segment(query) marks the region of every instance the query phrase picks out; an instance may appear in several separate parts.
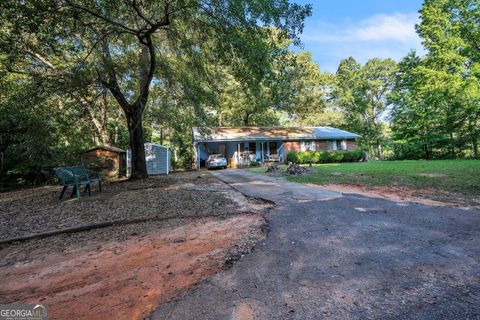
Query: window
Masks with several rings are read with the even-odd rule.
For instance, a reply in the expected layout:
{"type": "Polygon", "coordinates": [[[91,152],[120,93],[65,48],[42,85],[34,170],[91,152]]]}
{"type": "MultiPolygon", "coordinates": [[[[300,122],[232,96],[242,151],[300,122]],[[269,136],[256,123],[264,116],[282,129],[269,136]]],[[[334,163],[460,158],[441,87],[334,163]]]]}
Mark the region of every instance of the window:
{"type": "Polygon", "coordinates": [[[316,145],[315,141],[301,141],[301,151],[315,151],[316,149],[316,145]]]}
{"type": "Polygon", "coordinates": [[[341,150],[347,150],[347,145],[346,140],[342,140],[341,143],[341,150]]]}
{"type": "Polygon", "coordinates": [[[332,146],[332,150],[337,150],[337,142],[338,141],[334,140],[332,142],[331,140],[332,146]]]}

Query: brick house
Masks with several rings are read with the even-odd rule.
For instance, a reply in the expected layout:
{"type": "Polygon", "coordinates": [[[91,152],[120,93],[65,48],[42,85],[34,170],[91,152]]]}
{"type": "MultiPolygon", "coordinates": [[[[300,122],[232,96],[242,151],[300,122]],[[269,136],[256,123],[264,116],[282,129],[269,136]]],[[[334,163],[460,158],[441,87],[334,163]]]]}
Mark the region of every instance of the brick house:
{"type": "Polygon", "coordinates": [[[285,162],[287,154],[292,151],[317,151],[354,150],[356,146],[356,139],[361,136],[350,132],[330,127],[232,127],[202,128],[194,127],[192,131],[196,162],[197,166],[201,166],[210,154],[224,154],[232,166],[239,164],[246,164],[250,161],[265,162],[272,161],[285,162]]]}

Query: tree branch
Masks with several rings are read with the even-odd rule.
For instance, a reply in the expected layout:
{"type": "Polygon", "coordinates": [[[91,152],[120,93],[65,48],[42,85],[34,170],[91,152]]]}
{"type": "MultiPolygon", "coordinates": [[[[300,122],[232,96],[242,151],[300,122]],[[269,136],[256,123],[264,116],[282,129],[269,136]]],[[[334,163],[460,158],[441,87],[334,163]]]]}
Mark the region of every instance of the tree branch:
{"type": "Polygon", "coordinates": [[[105,81],[100,75],[99,78],[100,82],[107,88],[108,88],[119,104],[125,112],[129,112],[131,106],[130,104],[123,94],[119,85],[110,52],[108,44],[105,40],[101,41],[103,53],[102,56],[104,63],[106,69],[109,77],[108,81],[105,81]]]}
{"type": "Polygon", "coordinates": [[[155,49],[152,40],[151,36],[149,34],[144,37],[144,47],[142,47],[140,55],[140,92],[135,104],[141,106],[142,112],[145,107],[148,99],[149,94],[149,90],[150,84],[153,78],[156,66],[156,62],[155,49]],[[144,51],[148,49],[148,53],[144,51]]]}
{"type": "Polygon", "coordinates": [[[133,7],[139,17],[145,21],[148,25],[152,26],[154,25],[151,21],[151,20],[146,17],[141,11],[139,6],[137,5],[137,1],[135,0],[131,1],[127,0],[126,1],[129,5],[133,7]]]}
{"type": "Polygon", "coordinates": [[[141,32],[138,30],[136,30],[122,24],[114,21],[94,11],[79,5],[73,3],[68,0],[65,2],[71,7],[88,13],[91,15],[111,24],[111,25],[119,27],[125,30],[129,33],[136,35],[137,35],[141,32]]]}

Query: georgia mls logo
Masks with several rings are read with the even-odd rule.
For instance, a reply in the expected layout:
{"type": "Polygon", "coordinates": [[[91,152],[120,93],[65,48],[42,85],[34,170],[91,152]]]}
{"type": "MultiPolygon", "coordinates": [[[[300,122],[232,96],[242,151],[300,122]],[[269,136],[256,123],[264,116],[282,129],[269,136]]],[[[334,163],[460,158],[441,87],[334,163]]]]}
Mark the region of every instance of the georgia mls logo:
{"type": "Polygon", "coordinates": [[[43,305],[39,304],[35,305],[31,304],[2,304],[0,307],[0,320],[47,320],[47,307],[43,305]]]}
{"type": "Polygon", "coordinates": [[[47,310],[45,306],[38,304],[39,305],[35,305],[35,306],[32,311],[33,311],[33,316],[36,317],[47,317],[47,310]]]}

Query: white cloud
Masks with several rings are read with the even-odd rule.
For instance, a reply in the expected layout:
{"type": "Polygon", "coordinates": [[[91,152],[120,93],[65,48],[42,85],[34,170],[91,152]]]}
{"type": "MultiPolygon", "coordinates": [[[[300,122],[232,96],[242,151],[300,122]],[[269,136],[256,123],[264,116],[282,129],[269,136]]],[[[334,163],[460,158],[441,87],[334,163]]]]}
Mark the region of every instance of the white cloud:
{"type": "Polygon", "coordinates": [[[415,25],[418,21],[418,14],[395,14],[393,15],[377,15],[369,18],[361,23],[359,28],[351,31],[354,39],[356,38],[360,41],[378,41],[389,40],[406,42],[418,39],[418,37],[415,31],[415,25]]]}
{"type": "Polygon", "coordinates": [[[317,20],[315,30],[308,30],[303,36],[304,41],[309,41],[325,43],[334,42],[348,42],[371,41],[396,41],[407,42],[418,39],[415,29],[415,25],[418,21],[418,14],[398,14],[386,15],[383,14],[372,16],[353,25],[340,26],[326,23],[317,20]]]}
{"type": "Polygon", "coordinates": [[[315,59],[323,70],[334,72],[341,59],[352,56],[363,64],[372,57],[400,59],[413,49],[422,54],[423,50],[419,36],[415,33],[415,25],[418,21],[418,14],[414,13],[408,14],[395,13],[390,15],[380,14],[372,16],[360,21],[350,21],[333,24],[322,21],[316,21],[307,27],[302,37],[306,50],[312,51],[315,59]]]}

